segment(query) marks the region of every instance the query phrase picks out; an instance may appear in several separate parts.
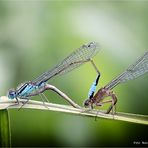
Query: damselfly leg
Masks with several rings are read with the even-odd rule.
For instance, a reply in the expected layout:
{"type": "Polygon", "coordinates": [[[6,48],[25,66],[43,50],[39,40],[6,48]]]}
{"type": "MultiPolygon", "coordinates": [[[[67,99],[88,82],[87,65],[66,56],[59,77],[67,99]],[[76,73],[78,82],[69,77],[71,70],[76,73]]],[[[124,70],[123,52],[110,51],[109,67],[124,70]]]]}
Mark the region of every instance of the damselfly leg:
{"type": "Polygon", "coordinates": [[[22,105],[21,106],[18,110],[22,109],[23,106],[29,102],[29,98],[25,97],[21,99],[25,99],[27,101],[22,102],[24,101],[21,101],[22,105]]]}
{"type": "Polygon", "coordinates": [[[19,105],[19,101],[17,97],[15,98],[16,100],[15,104],[12,104],[7,107],[7,109],[10,107],[14,106],[19,105]]]}

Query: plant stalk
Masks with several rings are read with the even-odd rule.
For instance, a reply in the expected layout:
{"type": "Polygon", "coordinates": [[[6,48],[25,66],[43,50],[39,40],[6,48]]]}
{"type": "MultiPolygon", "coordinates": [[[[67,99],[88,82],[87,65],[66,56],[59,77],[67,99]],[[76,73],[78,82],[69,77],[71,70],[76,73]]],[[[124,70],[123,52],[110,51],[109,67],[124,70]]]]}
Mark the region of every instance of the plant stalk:
{"type": "Polygon", "coordinates": [[[3,109],[1,110],[0,111],[0,147],[11,147],[11,135],[10,126],[9,117],[9,113],[7,109],[3,109]]]}
{"type": "Polygon", "coordinates": [[[19,99],[19,105],[18,103],[17,105],[15,100],[8,100],[8,98],[4,96],[0,98],[0,111],[1,109],[12,108],[20,108],[20,107],[27,109],[35,109],[51,111],[55,111],[68,113],[77,115],[82,116],[87,116],[99,118],[103,118],[113,120],[117,120],[129,122],[135,123],[148,125],[148,115],[133,114],[131,113],[117,112],[114,115],[110,113],[111,114],[107,114],[105,113],[106,111],[92,109],[94,110],[92,110],[84,108],[75,108],[71,106],[67,105],[63,105],[50,103],[44,103],[39,101],[29,100],[27,104],[26,104],[22,107],[22,106],[23,102],[25,102],[27,101],[23,99],[19,99]]]}

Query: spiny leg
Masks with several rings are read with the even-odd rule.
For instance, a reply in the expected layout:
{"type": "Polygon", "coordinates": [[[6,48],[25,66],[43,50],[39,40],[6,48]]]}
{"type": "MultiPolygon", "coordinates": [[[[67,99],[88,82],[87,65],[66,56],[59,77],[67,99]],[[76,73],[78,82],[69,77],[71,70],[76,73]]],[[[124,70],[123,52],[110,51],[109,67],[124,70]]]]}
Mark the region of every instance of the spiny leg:
{"type": "Polygon", "coordinates": [[[35,88],[35,91],[27,96],[29,97],[39,95],[43,103],[43,105],[47,107],[48,108],[46,104],[45,103],[46,101],[49,102],[47,98],[46,97],[43,92],[46,90],[47,90],[45,86],[44,86],[39,89],[35,88]],[[45,99],[45,100],[44,101],[44,99],[45,99]]]}
{"type": "MultiPolygon", "coordinates": [[[[101,106],[107,103],[109,103],[113,101],[111,100],[106,100],[108,101],[99,102],[101,103],[96,103],[96,106],[101,106]]],[[[96,116],[95,117],[95,122],[99,111],[98,109],[96,116]]]]}
{"type": "MultiPolygon", "coordinates": [[[[109,96],[113,97],[112,98],[112,104],[108,109],[106,113],[109,114],[107,113],[111,113],[110,112],[115,106],[117,102],[117,98],[115,94],[112,92],[111,92],[109,96]]],[[[113,114],[116,113],[116,109],[115,107],[115,112],[113,112],[113,114]]]]}
{"type": "Polygon", "coordinates": [[[116,106],[117,104],[113,102],[112,112],[113,116],[113,118],[116,113],[116,106]]]}
{"type": "Polygon", "coordinates": [[[50,103],[45,94],[43,93],[41,93],[44,97],[46,101],[46,102],[50,103]]]}
{"type": "Polygon", "coordinates": [[[114,115],[115,111],[114,113],[113,109],[114,108],[116,104],[113,100],[112,98],[111,100],[103,101],[105,102],[96,103],[97,106],[101,106],[105,104],[110,103],[112,102],[112,106],[111,104],[106,112],[106,114],[109,114],[112,109],[114,115]]]}
{"type": "MultiPolygon", "coordinates": [[[[46,104],[45,102],[47,101],[45,101],[47,99],[45,95],[42,93],[38,95],[41,97],[41,98],[44,106],[49,109],[49,108],[46,104]],[[44,100],[44,99],[45,99],[45,100],[44,100]]],[[[49,101],[48,100],[48,102],[49,102],[49,101]]]]}
{"type": "MultiPolygon", "coordinates": [[[[39,94],[43,102],[44,106],[48,108],[48,107],[45,103],[44,99],[43,98],[44,95],[43,94],[39,94]],[[43,96],[42,97],[42,95],[43,95],[43,96]]],[[[21,103],[23,103],[21,107],[20,106],[19,111],[23,106],[29,102],[29,99],[28,98],[24,98],[22,99],[27,99],[27,101],[23,102],[21,103]]]]}
{"type": "Polygon", "coordinates": [[[23,101],[21,106],[18,110],[22,109],[23,106],[28,103],[29,99],[29,98],[26,97],[26,98],[25,97],[23,98],[21,99],[27,99],[28,100],[24,102],[23,101]]]}

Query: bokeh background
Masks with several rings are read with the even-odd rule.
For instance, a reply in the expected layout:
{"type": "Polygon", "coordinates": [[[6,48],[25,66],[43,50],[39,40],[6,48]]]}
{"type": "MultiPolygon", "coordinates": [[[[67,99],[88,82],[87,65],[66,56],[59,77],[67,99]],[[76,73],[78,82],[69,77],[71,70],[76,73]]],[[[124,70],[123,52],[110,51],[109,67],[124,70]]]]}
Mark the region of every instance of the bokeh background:
{"type": "MultiPolygon", "coordinates": [[[[93,59],[101,72],[101,76],[98,88],[102,87],[119,74],[131,64],[148,49],[148,1],[113,1],[85,0],[65,1],[58,0],[52,1],[48,0],[44,1],[26,0],[15,1],[1,0],[0,3],[0,96],[5,95],[10,88],[16,88],[18,84],[33,79],[59,62],[68,54],[83,44],[92,41],[97,41],[101,47],[101,52],[93,59]]],[[[101,119],[94,120],[94,118],[76,116],[64,113],[23,109],[19,111],[16,109],[11,109],[10,115],[12,134],[12,146],[140,146],[134,144],[134,141],[148,141],[147,131],[147,126],[117,121],[101,119]]],[[[148,83],[148,76],[145,75],[137,79],[118,86],[114,90],[118,97],[117,111],[131,113],[144,114],[148,113],[147,97],[148,83]]],[[[50,83],[56,86],[63,91],[79,104],[82,105],[87,96],[89,88],[92,82],[96,78],[96,73],[90,64],[86,64],[78,69],[50,81],[50,83]]],[[[61,98],[52,92],[45,92],[50,102],[66,104],[61,98]]],[[[39,100],[39,97],[34,97],[35,100],[39,100]]]]}

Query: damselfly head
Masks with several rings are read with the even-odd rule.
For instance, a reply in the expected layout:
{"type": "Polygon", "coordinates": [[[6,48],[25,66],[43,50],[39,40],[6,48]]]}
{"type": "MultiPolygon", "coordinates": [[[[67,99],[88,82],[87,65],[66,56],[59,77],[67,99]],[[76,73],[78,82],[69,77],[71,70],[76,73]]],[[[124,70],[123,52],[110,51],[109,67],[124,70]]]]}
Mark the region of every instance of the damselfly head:
{"type": "Polygon", "coordinates": [[[91,106],[91,100],[90,99],[86,99],[83,104],[85,108],[87,108],[91,106]]]}
{"type": "Polygon", "coordinates": [[[17,97],[17,95],[16,90],[12,89],[8,91],[8,95],[7,95],[9,99],[13,99],[17,97]]]}

